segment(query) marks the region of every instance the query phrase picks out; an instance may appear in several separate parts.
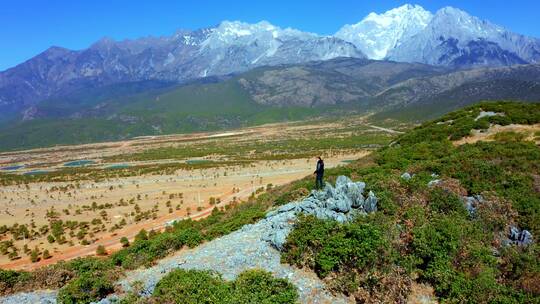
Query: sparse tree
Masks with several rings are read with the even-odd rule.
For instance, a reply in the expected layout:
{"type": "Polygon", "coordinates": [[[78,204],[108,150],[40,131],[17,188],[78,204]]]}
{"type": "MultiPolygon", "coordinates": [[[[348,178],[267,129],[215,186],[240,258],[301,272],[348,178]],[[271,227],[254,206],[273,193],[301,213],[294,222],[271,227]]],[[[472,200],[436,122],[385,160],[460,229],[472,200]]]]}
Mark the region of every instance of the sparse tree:
{"type": "Polygon", "coordinates": [[[31,252],[30,255],[30,259],[32,263],[35,263],[39,261],[40,259],[39,254],[39,250],[36,246],[31,252]]]}
{"type": "Polygon", "coordinates": [[[144,229],[142,229],[135,237],[135,241],[140,240],[147,240],[148,238],[148,234],[146,230],[144,229]]]}
{"type": "Polygon", "coordinates": [[[122,243],[122,247],[129,247],[130,243],[127,237],[123,237],[120,240],[121,245],[122,243]]]}
{"type": "Polygon", "coordinates": [[[103,245],[99,245],[96,250],[96,254],[99,256],[103,256],[107,255],[107,252],[104,246],[103,245]]]}

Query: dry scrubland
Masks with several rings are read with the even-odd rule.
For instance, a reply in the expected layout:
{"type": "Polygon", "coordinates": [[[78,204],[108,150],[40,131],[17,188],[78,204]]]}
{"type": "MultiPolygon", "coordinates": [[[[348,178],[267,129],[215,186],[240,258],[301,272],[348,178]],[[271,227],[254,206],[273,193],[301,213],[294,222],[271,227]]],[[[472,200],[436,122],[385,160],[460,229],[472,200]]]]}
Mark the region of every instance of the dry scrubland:
{"type": "MultiPolygon", "coordinates": [[[[230,204],[261,193],[274,186],[284,184],[310,174],[313,170],[315,155],[325,156],[327,167],[334,167],[365,155],[373,149],[390,142],[395,135],[391,130],[368,125],[362,117],[354,117],[337,122],[325,120],[303,123],[275,124],[223,133],[208,133],[139,138],[118,142],[48,148],[0,154],[0,201],[0,267],[14,269],[30,269],[79,256],[94,255],[100,245],[108,252],[122,248],[122,242],[131,241],[140,230],[161,230],[173,220],[189,217],[197,219],[208,215],[214,207],[225,208],[230,204]],[[89,161],[79,166],[66,166],[70,161],[89,161]]],[[[391,126],[399,129],[407,126],[391,126]]]]}

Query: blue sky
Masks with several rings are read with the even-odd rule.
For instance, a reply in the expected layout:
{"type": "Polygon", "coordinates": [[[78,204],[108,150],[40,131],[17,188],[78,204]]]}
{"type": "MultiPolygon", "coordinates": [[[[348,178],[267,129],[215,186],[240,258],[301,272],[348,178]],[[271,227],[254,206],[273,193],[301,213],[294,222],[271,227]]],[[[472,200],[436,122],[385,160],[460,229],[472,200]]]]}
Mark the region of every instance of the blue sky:
{"type": "Polygon", "coordinates": [[[51,0],[46,1],[4,0],[0,4],[0,71],[16,65],[38,54],[53,45],[76,49],[86,48],[93,42],[105,36],[118,40],[151,35],[169,35],[179,28],[192,29],[214,25],[223,20],[239,20],[249,22],[265,20],[282,27],[290,27],[321,34],[332,34],[344,24],[358,22],[371,11],[379,13],[406,3],[418,4],[433,12],[444,6],[453,6],[522,34],[540,37],[540,0],[522,1],[504,1],[500,0],[484,1],[471,0],[465,1],[402,1],[380,0],[376,1],[346,0],[300,0],[245,1],[223,0],[176,1],[112,0],[65,1],[51,0]]]}

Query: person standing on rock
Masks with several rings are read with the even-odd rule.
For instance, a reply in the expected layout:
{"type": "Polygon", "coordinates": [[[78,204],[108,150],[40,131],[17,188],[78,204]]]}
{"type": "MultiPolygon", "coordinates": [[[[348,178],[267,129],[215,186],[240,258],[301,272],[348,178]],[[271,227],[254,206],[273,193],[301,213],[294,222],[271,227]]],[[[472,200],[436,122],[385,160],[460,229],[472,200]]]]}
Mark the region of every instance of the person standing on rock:
{"type": "Polygon", "coordinates": [[[316,179],[315,188],[318,189],[322,189],[323,187],[323,183],[324,167],[324,163],[321,157],[319,155],[316,167],[316,170],[314,171],[314,175],[316,175],[316,179]]]}

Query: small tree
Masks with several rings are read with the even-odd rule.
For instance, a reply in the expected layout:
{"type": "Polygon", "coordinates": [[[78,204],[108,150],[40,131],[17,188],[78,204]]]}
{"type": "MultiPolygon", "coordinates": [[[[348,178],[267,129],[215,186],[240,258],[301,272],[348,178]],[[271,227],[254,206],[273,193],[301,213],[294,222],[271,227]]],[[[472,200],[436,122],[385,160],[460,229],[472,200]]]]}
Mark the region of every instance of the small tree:
{"type": "Polygon", "coordinates": [[[135,237],[136,242],[138,240],[146,240],[148,239],[148,235],[146,230],[142,229],[135,237]]]}
{"type": "Polygon", "coordinates": [[[107,255],[107,252],[104,246],[103,245],[99,245],[96,250],[96,254],[99,256],[103,256],[107,255]]]}
{"type": "Polygon", "coordinates": [[[52,257],[48,250],[46,249],[45,249],[42,254],[43,259],[48,259],[52,257]]]}
{"type": "Polygon", "coordinates": [[[39,257],[39,251],[37,247],[35,248],[33,248],[35,249],[31,251],[30,255],[30,259],[32,263],[38,262],[40,258],[39,257]]]}
{"type": "Polygon", "coordinates": [[[130,243],[127,237],[123,237],[120,240],[121,245],[122,243],[122,247],[129,247],[130,243]]]}

